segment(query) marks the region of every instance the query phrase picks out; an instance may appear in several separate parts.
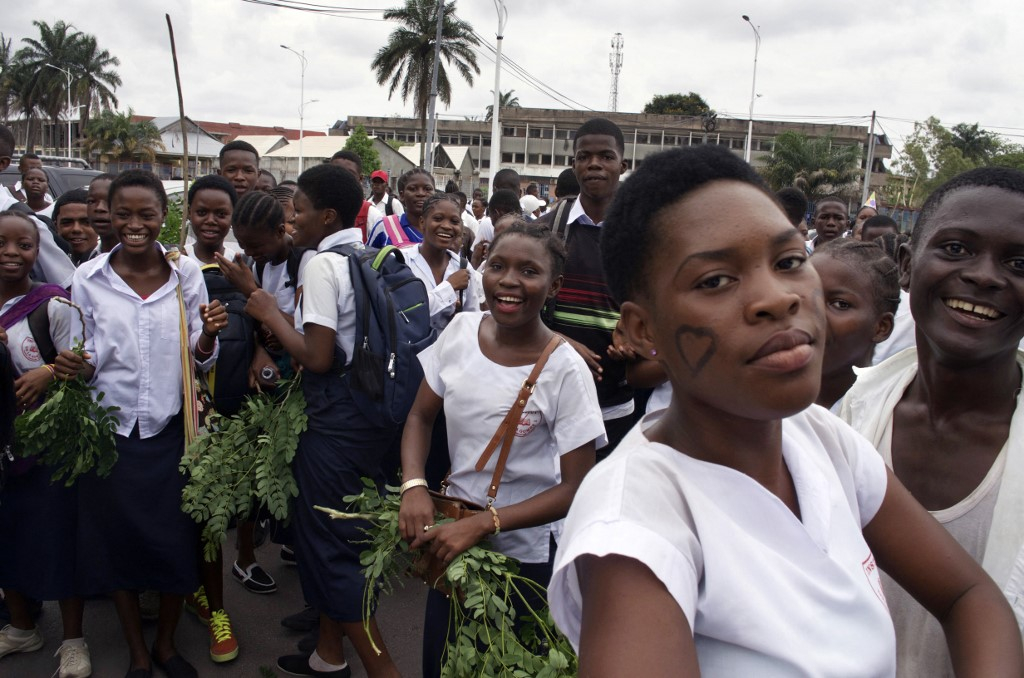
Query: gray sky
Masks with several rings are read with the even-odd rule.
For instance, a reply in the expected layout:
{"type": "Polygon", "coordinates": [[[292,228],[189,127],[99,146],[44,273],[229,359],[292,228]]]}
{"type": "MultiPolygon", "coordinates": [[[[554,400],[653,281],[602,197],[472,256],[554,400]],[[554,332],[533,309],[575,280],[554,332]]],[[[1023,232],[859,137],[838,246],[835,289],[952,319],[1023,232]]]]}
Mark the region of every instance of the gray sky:
{"type": "MultiPolygon", "coordinates": [[[[1024,4],[1014,0],[969,1],[941,0],[719,0],[713,2],[592,0],[506,0],[509,16],[503,51],[538,80],[592,110],[608,110],[610,86],[609,55],[613,33],[622,32],[625,45],[619,92],[619,111],[639,112],[653,94],[695,90],[723,115],[746,118],[750,99],[754,34],[741,15],[748,14],[763,36],[758,60],[756,117],[866,124],[873,109],[878,111],[882,128],[897,145],[916,121],[935,114],[947,125],[974,121],[1024,143],[1024,101],[1019,90],[1019,64],[1024,63],[1024,4]]],[[[323,130],[348,115],[413,115],[413,106],[376,85],[369,63],[395,25],[383,21],[329,17],[230,0],[39,0],[35,2],[4,2],[2,32],[15,40],[38,35],[31,22],[64,20],[97,37],[99,44],[121,60],[122,87],[117,91],[121,106],[146,115],[177,115],[177,103],[164,12],[170,13],[174,23],[187,115],[196,119],[298,127],[300,59],[279,47],[281,43],[305,52],[308,62],[305,85],[306,113],[306,128],[323,130]]],[[[492,96],[494,65],[485,49],[477,59],[481,70],[472,87],[455,78],[452,106],[438,110],[446,116],[482,115],[492,96]]],[[[459,0],[457,12],[493,44],[498,25],[492,0],[459,0]]],[[[524,107],[566,108],[505,70],[500,89],[513,89],[524,107]]],[[[402,0],[315,0],[321,4],[383,10],[402,0]]]]}

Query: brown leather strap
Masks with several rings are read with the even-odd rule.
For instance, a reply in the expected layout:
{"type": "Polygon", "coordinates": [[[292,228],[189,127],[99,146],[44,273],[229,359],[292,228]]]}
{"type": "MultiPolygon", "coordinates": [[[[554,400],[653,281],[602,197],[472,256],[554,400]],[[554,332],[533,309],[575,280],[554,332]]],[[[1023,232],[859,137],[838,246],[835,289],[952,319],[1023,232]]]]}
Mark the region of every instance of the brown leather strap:
{"type": "Polygon", "coordinates": [[[500,442],[502,446],[488,491],[488,507],[495,500],[500,482],[522,413],[534,389],[540,374],[552,352],[562,343],[563,339],[559,334],[554,334],[542,352],[529,375],[523,383],[514,403],[492,437],[475,466],[477,472],[482,471],[500,442]]]}

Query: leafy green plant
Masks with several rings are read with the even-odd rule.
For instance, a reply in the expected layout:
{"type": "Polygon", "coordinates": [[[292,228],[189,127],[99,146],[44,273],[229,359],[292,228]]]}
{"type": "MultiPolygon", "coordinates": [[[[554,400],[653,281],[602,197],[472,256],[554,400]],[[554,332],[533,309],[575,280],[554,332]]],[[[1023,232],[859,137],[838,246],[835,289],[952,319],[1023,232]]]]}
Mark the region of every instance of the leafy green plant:
{"type": "Polygon", "coordinates": [[[301,375],[279,383],[274,396],[262,393],[249,397],[240,412],[230,417],[212,414],[207,421],[210,431],[196,440],[185,453],[179,466],[190,477],[183,492],[182,510],[203,526],[204,556],[209,562],[215,558],[226,538],[227,529],[231,519],[249,517],[253,498],[266,507],[277,520],[287,520],[290,499],[299,493],[290,467],[301,435],[307,428],[306,404],[300,386],[301,375]]]}
{"type": "MultiPolygon", "coordinates": [[[[444,574],[450,588],[458,593],[461,603],[453,605],[455,635],[448,645],[446,662],[442,670],[442,677],[484,676],[498,678],[558,678],[577,675],[578,663],[569,641],[556,629],[546,605],[539,608],[531,607],[527,593],[536,593],[535,599],[546,600],[546,590],[539,584],[518,574],[518,562],[496,551],[485,541],[468,549],[452,560],[444,574]],[[516,620],[516,607],[525,610],[523,618],[516,620]]],[[[400,504],[399,487],[385,486],[387,494],[381,496],[372,480],[363,478],[364,492],[343,498],[353,511],[345,512],[319,506],[314,507],[337,519],[368,520],[366,549],[360,554],[368,584],[364,596],[364,621],[368,624],[376,590],[388,593],[408,570],[414,555],[401,537],[398,524],[400,504]]],[[[447,522],[438,513],[436,523],[447,522]]]]}
{"type": "Polygon", "coordinates": [[[181,202],[171,199],[168,203],[168,212],[162,228],[159,235],[159,241],[166,245],[179,245],[181,230],[184,221],[182,212],[183,208],[181,202]]]}
{"type": "MultiPolygon", "coordinates": [[[[41,462],[53,469],[52,482],[64,481],[66,486],[71,486],[80,476],[93,470],[101,477],[107,476],[118,459],[115,438],[118,422],[114,414],[119,408],[114,406],[106,407],[101,404],[104,396],[80,376],[70,380],[56,379],[49,385],[44,402],[38,408],[24,412],[15,419],[15,453],[22,457],[37,456],[41,462]]],[[[81,356],[85,350],[80,340],[71,349],[81,356]]]]}

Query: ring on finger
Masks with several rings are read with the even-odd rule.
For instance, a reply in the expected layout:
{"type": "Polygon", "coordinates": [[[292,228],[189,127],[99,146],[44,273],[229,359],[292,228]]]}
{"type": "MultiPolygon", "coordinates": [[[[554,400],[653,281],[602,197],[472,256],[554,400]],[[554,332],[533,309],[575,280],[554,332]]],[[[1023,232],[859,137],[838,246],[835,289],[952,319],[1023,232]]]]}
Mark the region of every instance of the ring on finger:
{"type": "Polygon", "coordinates": [[[435,525],[424,525],[423,530],[423,532],[427,532],[435,525]]]}

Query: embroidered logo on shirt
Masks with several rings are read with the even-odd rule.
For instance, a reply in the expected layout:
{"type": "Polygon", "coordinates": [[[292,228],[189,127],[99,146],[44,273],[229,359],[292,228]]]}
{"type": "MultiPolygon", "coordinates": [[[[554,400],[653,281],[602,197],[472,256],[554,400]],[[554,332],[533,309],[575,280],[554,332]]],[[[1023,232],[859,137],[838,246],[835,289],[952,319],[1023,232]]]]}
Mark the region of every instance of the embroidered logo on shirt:
{"type": "Polygon", "coordinates": [[[39,350],[32,336],[26,336],[21,345],[22,354],[27,361],[31,363],[41,362],[39,350]]]}
{"type": "Polygon", "coordinates": [[[516,432],[516,437],[524,437],[528,435],[543,421],[543,417],[540,411],[525,411],[521,416],[516,432]]]}
{"type": "Polygon", "coordinates": [[[879,570],[875,561],[873,554],[869,552],[868,557],[862,562],[862,566],[870,586],[882,602],[887,608],[887,602],[882,587],[879,570]]]}

